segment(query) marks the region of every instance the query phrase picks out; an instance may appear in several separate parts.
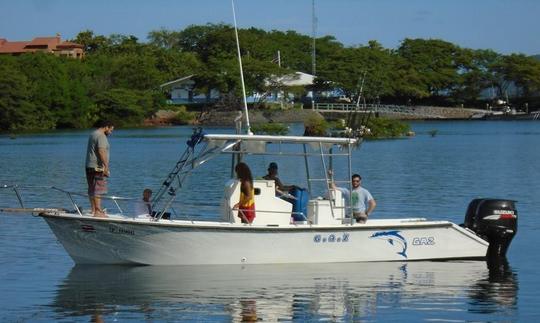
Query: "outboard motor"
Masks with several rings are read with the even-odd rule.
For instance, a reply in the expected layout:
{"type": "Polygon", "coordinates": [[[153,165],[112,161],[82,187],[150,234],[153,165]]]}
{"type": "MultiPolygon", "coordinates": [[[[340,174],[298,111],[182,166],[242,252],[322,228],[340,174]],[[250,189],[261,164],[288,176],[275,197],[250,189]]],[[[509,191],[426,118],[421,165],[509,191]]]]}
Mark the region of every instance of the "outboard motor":
{"type": "Polygon", "coordinates": [[[515,201],[511,200],[491,199],[475,199],[470,202],[468,207],[463,226],[473,231],[480,237],[489,242],[489,246],[487,254],[487,258],[500,257],[505,257],[508,247],[517,231],[517,211],[515,207],[515,201]]]}

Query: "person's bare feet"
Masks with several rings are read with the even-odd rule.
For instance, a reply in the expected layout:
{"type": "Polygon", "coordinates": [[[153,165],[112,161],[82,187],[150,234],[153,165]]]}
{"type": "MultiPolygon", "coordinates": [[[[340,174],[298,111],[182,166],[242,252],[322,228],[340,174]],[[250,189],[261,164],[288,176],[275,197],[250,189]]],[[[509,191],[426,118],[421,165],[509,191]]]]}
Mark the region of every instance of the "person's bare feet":
{"type": "Polygon", "coordinates": [[[93,216],[95,217],[106,218],[108,217],[104,212],[100,210],[96,210],[93,216]]]}

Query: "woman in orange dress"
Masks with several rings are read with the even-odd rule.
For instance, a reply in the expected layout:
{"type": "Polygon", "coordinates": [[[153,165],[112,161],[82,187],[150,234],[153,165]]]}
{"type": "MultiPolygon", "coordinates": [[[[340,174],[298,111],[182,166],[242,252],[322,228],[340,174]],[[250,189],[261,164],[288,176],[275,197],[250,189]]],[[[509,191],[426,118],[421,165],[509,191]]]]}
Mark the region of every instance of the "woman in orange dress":
{"type": "Polygon", "coordinates": [[[236,165],[235,169],[237,176],[240,181],[240,201],[234,205],[233,209],[238,209],[238,215],[243,223],[252,223],[255,217],[254,189],[253,184],[253,180],[251,172],[247,164],[241,162],[236,165]]]}

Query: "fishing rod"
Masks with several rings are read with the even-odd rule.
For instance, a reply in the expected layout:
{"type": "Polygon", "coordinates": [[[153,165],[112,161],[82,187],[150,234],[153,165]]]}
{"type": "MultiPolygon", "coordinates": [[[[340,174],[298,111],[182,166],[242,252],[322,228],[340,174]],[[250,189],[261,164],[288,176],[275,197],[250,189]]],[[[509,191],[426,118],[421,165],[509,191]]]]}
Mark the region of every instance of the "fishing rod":
{"type": "Polygon", "coordinates": [[[246,119],[247,134],[252,134],[250,124],[248,111],[246,94],[243,70],[239,40],[237,25],[234,0],[231,0],[232,9],[233,13],[234,26],[236,41],[238,59],[240,72],[241,82],[243,97],[243,108],[246,119]]]}

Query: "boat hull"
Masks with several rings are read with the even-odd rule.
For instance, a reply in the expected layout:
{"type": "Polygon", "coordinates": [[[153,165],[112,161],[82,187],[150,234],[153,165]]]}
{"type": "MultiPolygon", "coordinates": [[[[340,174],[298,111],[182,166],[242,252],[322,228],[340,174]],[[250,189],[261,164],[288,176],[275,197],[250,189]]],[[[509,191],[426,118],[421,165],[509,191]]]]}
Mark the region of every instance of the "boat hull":
{"type": "Polygon", "coordinates": [[[396,220],[371,220],[366,224],[330,226],[293,225],[281,227],[255,226],[216,222],[160,221],[129,219],[103,219],[70,215],[42,215],[52,230],[76,264],[185,265],[252,264],[364,262],[466,259],[484,258],[489,244],[468,230],[446,221],[396,220]]]}
{"type": "Polygon", "coordinates": [[[540,120],[540,113],[535,112],[533,113],[528,113],[506,114],[497,114],[481,113],[471,116],[471,119],[478,120],[488,120],[497,121],[520,120],[540,120]]]}

